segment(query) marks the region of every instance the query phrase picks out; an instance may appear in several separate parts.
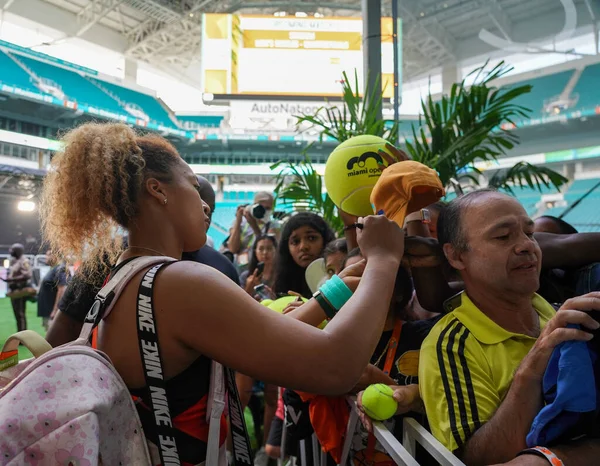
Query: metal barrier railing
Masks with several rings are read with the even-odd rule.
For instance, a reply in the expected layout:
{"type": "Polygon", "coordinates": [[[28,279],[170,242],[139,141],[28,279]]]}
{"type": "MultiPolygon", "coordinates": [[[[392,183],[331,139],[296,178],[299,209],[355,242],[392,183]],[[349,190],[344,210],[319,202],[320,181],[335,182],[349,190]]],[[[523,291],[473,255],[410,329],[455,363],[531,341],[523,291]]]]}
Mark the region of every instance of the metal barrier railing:
{"type": "MultiPolygon", "coordinates": [[[[373,422],[373,434],[388,455],[400,466],[420,466],[415,458],[417,442],[442,466],[466,466],[448,450],[428,431],[414,419],[406,417],[403,422],[403,439],[402,443],[380,422],[373,422]]],[[[354,398],[349,396],[350,416],[346,431],[346,435],[341,460],[338,466],[347,466],[349,462],[352,440],[359,421],[359,414],[358,407],[354,398]]],[[[310,440],[300,440],[300,465],[304,466],[308,464],[307,441],[312,441],[312,465],[317,466],[327,466],[327,455],[322,450],[314,433],[310,440]]],[[[286,425],[284,421],[281,445],[281,456],[278,460],[278,466],[295,466],[298,458],[289,458],[285,464],[286,425]]]]}
{"type": "Polygon", "coordinates": [[[462,462],[447,449],[426,429],[414,419],[406,417],[403,423],[403,444],[405,449],[413,456],[415,456],[417,442],[442,466],[466,466],[462,462]]]}

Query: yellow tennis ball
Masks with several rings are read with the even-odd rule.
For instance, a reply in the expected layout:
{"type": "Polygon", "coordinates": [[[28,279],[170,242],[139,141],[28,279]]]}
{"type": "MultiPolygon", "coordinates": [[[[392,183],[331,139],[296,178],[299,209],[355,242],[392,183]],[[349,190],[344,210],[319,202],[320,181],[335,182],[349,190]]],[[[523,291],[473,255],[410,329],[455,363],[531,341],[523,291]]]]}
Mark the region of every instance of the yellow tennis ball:
{"type": "Polygon", "coordinates": [[[380,421],[386,420],[394,416],[397,410],[397,403],[393,398],[393,390],[387,385],[380,383],[378,384],[371,385],[363,392],[362,399],[362,405],[365,412],[372,419],[380,421]]]}
{"type": "MultiPolygon", "coordinates": [[[[286,307],[287,308],[289,304],[297,300],[299,298],[296,296],[286,296],[273,301],[266,305],[270,309],[282,314],[286,307]]],[[[302,298],[303,303],[307,301],[306,298],[302,298]]],[[[263,303],[264,305],[264,300],[263,303]]]]}
{"type": "Polygon", "coordinates": [[[327,159],[324,176],[327,192],[336,206],[351,215],[360,216],[373,215],[373,210],[370,200],[371,191],[381,175],[379,162],[387,164],[377,150],[382,149],[389,153],[385,146],[387,141],[380,137],[369,135],[364,135],[351,138],[337,146],[327,159]]]}

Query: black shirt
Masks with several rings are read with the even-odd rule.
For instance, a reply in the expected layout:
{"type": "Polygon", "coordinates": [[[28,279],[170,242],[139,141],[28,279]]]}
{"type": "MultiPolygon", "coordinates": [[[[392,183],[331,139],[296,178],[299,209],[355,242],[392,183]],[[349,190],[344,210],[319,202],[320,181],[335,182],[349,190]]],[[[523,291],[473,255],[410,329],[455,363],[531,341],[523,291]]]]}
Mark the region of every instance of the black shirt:
{"type": "Polygon", "coordinates": [[[67,283],[67,273],[65,265],[61,264],[51,268],[43,278],[40,287],[38,295],[38,316],[49,318],[54,307],[59,285],[64,287],[67,283]]]}
{"type": "MultiPolygon", "coordinates": [[[[394,360],[389,376],[400,386],[418,383],[418,373],[419,353],[423,341],[433,327],[442,316],[437,316],[431,319],[415,321],[407,321],[403,322],[394,360]]],[[[375,365],[383,371],[387,354],[388,343],[394,331],[384,331],[371,359],[371,364],[375,365]]]]}
{"type": "Polygon", "coordinates": [[[194,261],[211,267],[221,272],[237,284],[239,284],[239,275],[233,263],[229,260],[223,254],[208,246],[205,246],[197,251],[183,254],[182,260],[194,261]]]}
{"type": "MultiPolygon", "coordinates": [[[[96,294],[102,289],[89,283],[83,281],[79,275],[75,273],[75,276],[71,279],[59,304],[59,309],[66,314],[75,320],[83,322],[95,299],[96,294]]],[[[183,254],[182,260],[191,260],[212,267],[221,272],[237,284],[239,284],[239,276],[233,264],[222,254],[207,246],[205,246],[197,251],[183,254]]]]}

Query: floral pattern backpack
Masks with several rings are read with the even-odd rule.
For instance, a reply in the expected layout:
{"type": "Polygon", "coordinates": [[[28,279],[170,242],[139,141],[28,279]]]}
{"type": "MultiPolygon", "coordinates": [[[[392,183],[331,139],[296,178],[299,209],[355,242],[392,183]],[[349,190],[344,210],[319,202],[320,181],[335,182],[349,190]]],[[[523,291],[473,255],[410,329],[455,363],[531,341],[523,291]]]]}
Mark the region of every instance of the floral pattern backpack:
{"type": "MultiPolygon", "coordinates": [[[[175,466],[180,464],[168,404],[157,403],[153,408],[160,442],[149,450],[134,402],[124,382],[105,354],[90,347],[91,334],[103,318],[108,316],[123,289],[138,272],[151,267],[145,274],[139,288],[137,309],[138,337],[141,348],[154,348],[156,354],[160,355],[160,348],[154,325],[153,290],[154,277],[161,267],[175,259],[164,257],[141,257],[126,263],[101,290],[87,316],[78,340],[54,349],[39,335],[27,330],[14,335],[7,340],[0,354],[0,466],[30,465],[35,466],[57,465],[72,466],[139,466],[162,465],[175,466]],[[24,344],[35,357],[18,364],[18,343],[24,344]]],[[[206,466],[226,465],[225,450],[219,447],[220,420],[225,406],[225,397],[228,392],[235,466],[251,466],[253,457],[233,372],[213,360],[206,421],[209,425],[206,466]]],[[[161,358],[150,358],[147,351],[141,352],[146,382],[152,393],[166,395],[161,358]]]]}
{"type": "Polygon", "coordinates": [[[7,340],[0,354],[0,466],[30,465],[34,466],[57,465],[86,466],[153,465],[133,400],[124,382],[111,363],[107,356],[89,346],[91,332],[110,311],[124,287],[141,269],[173,259],[157,257],[144,257],[130,262],[118,271],[100,292],[88,316],[78,340],[54,349],[39,335],[31,331],[20,332],[7,340]],[[19,342],[29,348],[35,357],[17,364],[19,342]]]}

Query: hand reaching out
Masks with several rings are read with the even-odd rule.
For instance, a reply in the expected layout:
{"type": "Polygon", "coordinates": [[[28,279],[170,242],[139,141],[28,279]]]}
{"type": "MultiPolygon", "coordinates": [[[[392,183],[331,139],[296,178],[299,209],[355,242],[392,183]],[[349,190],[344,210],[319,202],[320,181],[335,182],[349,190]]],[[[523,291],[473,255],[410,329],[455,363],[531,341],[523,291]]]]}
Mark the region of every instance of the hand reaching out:
{"type": "MultiPolygon", "coordinates": [[[[393,398],[399,404],[395,415],[400,415],[411,411],[423,413],[424,412],[424,408],[422,400],[420,396],[419,387],[417,384],[413,384],[404,386],[390,385],[393,391],[393,398]]],[[[372,421],[364,411],[362,404],[362,398],[363,392],[360,392],[357,396],[357,403],[359,410],[359,416],[363,424],[368,431],[371,432],[373,426],[372,421]]]]}
{"type": "Polygon", "coordinates": [[[378,154],[383,158],[387,165],[381,164],[379,168],[383,171],[390,166],[396,163],[404,161],[409,160],[408,155],[403,151],[397,148],[393,144],[387,143],[385,147],[387,151],[380,149],[378,150],[378,154]]]}

